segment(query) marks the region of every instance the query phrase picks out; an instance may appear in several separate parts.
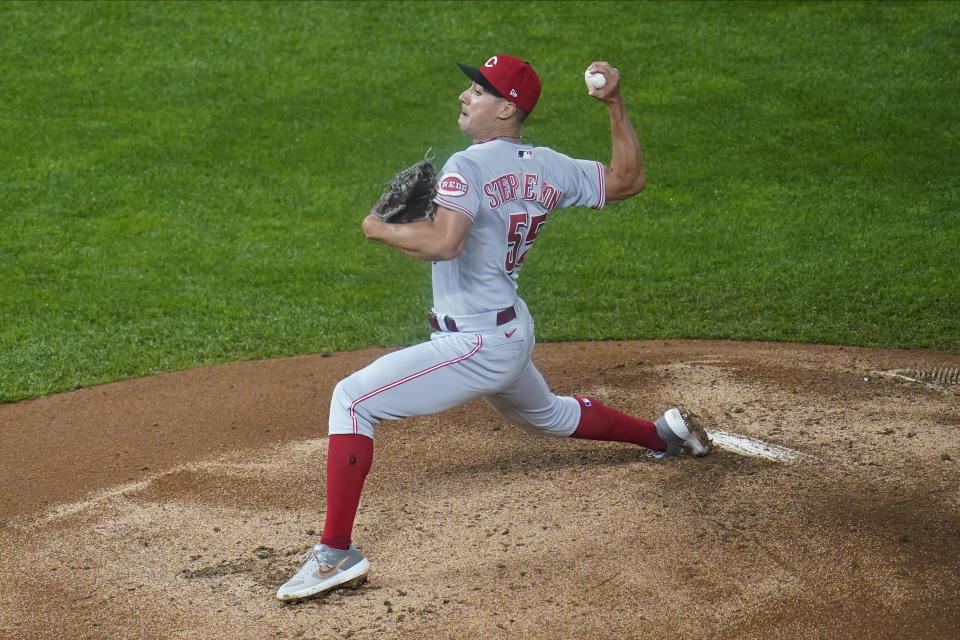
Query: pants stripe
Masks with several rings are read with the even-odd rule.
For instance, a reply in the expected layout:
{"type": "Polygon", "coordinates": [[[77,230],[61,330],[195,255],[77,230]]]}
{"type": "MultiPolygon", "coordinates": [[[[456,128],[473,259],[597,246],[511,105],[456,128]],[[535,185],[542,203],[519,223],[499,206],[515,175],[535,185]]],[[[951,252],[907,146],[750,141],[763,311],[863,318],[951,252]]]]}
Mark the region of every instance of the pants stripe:
{"type": "Polygon", "coordinates": [[[451,360],[439,363],[421,371],[417,372],[384,386],[370,392],[352,402],[349,410],[352,422],[353,433],[358,434],[358,424],[355,409],[358,404],[378,394],[396,387],[404,383],[430,373],[446,366],[456,364],[469,358],[476,354],[482,347],[482,336],[479,334],[475,334],[476,344],[471,351],[464,355],[451,360]]]}

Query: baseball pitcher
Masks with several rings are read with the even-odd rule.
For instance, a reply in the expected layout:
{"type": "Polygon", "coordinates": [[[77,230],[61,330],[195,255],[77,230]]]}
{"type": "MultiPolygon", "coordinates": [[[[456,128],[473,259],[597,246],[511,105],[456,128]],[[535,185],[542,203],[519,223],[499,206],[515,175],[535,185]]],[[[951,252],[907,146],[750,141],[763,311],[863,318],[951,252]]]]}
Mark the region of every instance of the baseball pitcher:
{"type": "Polygon", "coordinates": [[[430,157],[398,175],[362,224],[366,237],[432,264],[433,305],[427,318],[433,330],[430,341],[388,354],[338,383],[332,395],[329,417],[326,521],[320,541],[304,555],[302,568],[276,592],[279,600],[301,600],[340,586],[360,584],[371,566],[351,538],[364,480],[372,465],[374,428],[381,421],[438,413],[480,396],[507,421],[527,431],[547,436],[632,443],[650,450],[656,457],[709,454],[711,445],[705,431],[688,410],[671,408],[653,422],[625,415],[592,398],[555,396],[530,359],[535,343],[534,320],[517,291],[517,276],[542,230],[558,209],[576,206],[600,209],[638,194],[646,186],[642,150],[626,111],[618,70],[606,62],[593,62],[586,71],[588,95],[608,106],[612,141],[611,164],[568,157],[521,135],[523,123],[536,106],[542,87],[531,63],[509,55],[495,55],[478,68],[457,64],[472,82],[459,96],[459,128],[473,141],[469,147],[452,155],[437,172],[430,157]]]}

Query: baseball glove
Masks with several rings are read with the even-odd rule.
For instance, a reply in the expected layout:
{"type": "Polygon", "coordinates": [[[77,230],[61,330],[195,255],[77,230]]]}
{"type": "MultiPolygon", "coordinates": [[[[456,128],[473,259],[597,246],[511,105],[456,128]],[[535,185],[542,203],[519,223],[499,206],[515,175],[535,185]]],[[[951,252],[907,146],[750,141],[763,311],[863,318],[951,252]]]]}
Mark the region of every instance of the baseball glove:
{"type": "Polygon", "coordinates": [[[436,205],[433,201],[437,171],[433,156],[429,148],[423,159],[396,174],[386,185],[388,187],[370,211],[386,223],[406,223],[432,219],[436,211],[436,205]]]}

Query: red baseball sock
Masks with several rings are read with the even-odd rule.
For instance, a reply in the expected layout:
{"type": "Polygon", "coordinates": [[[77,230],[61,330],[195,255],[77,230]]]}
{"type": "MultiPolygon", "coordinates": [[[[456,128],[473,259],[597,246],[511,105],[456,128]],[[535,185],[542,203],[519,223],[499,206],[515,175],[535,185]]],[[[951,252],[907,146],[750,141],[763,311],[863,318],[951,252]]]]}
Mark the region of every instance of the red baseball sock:
{"type": "Polygon", "coordinates": [[[639,445],[658,452],[664,451],[667,447],[657,434],[654,423],[632,417],[605,406],[594,398],[577,398],[581,406],[581,416],[577,429],[570,437],[582,439],[624,442],[639,445]]]}
{"type": "Polygon", "coordinates": [[[327,510],[324,530],[320,542],[332,548],[348,549],[351,543],[351,534],[365,478],[371,467],[373,455],[373,439],[362,435],[353,434],[349,435],[330,435],[328,443],[327,476],[327,510]]]}

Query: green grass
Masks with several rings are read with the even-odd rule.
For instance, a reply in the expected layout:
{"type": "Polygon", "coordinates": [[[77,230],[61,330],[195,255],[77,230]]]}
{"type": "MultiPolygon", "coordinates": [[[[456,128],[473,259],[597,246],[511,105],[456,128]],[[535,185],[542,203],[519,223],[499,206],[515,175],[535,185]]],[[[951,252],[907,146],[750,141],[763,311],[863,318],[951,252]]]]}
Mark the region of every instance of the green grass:
{"type": "Polygon", "coordinates": [[[584,95],[581,71],[593,59],[609,59],[622,69],[630,111],[644,145],[650,184],[642,196],[599,213],[576,208],[556,214],[523,270],[521,292],[535,311],[541,341],[680,337],[786,341],[960,350],[960,186],[957,175],[960,79],[960,4],[945,2],[682,2],[532,2],[523,4],[422,2],[2,2],[0,17],[0,403],[127,377],[221,362],[416,342],[428,335],[421,318],[430,301],[429,266],[363,239],[358,223],[388,177],[432,146],[443,159],[467,143],[454,122],[464,80],[453,61],[480,63],[493,52],[511,52],[534,61],[545,91],[526,132],[541,143],[578,157],[609,159],[609,133],[605,109],[584,95]]]}

